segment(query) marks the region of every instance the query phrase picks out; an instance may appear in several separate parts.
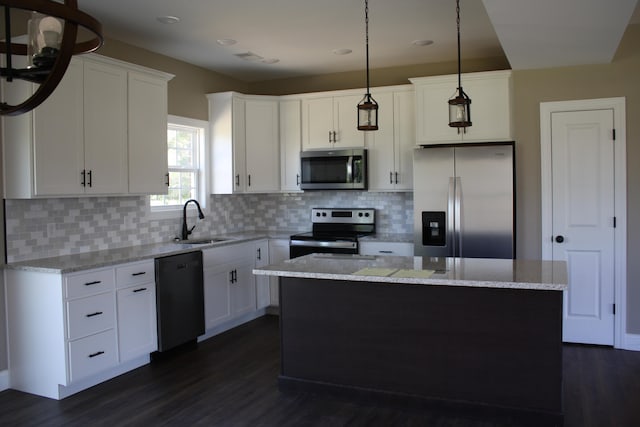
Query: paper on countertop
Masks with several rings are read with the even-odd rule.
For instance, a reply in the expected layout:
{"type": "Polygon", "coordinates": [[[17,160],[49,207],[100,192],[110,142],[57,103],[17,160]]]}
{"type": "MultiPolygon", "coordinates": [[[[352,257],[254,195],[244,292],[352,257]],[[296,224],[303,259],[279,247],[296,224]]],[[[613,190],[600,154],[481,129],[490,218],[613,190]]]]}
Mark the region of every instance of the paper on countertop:
{"type": "Polygon", "coordinates": [[[388,276],[397,271],[397,269],[391,268],[376,268],[371,267],[367,268],[364,268],[353,273],[353,275],[370,276],[375,276],[384,277],[388,276]]]}
{"type": "Polygon", "coordinates": [[[436,271],[432,270],[422,270],[404,269],[400,269],[395,272],[391,277],[402,278],[428,278],[436,271]]]}

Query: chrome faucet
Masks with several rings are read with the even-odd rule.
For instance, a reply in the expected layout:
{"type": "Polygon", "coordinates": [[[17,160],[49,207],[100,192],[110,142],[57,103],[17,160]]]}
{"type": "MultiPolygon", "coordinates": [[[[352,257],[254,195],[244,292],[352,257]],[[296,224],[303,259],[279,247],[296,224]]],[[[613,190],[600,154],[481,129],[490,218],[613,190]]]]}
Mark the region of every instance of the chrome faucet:
{"type": "Polygon", "coordinates": [[[199,219],[204,219],[205,217],[198,202],[194,199],[190,199],[185,202],[183,209],[183,219],[182,234],[181,236],[182,240],[187,240],[189,235],[190,235],[195,227],[195,225],[189,229],[187,225],[187,205],[191,202],[195,203],[198,210],[198,215],[199,219]]]}

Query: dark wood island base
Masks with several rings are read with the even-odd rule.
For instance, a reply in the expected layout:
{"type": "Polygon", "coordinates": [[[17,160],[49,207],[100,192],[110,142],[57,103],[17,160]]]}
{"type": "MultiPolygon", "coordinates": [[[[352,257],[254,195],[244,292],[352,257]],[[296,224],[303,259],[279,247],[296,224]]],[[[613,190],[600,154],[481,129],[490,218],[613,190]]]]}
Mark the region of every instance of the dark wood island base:
{"type": "Polygon", "coordinates": [[[407,284],[280,277],[281,369],[279,383],[282,390],[327,392],[385,400],[391,403],[416,402],[448,408],[521,413],[523,417],[536,417],[542,425],[562,425],[562,292],[548,290],[407,284]]]}

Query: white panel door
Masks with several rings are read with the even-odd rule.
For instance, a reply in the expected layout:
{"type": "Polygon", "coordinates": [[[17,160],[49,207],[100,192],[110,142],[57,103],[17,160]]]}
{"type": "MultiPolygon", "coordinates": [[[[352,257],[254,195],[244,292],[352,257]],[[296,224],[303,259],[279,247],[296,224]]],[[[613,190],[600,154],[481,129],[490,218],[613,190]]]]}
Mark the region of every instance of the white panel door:
{"type": "Polygon", "coordinates": [[[613,109],[588,111],[554,112],[551,118],[552,193],[553,215],[552,220],[553,238],[553,260],[567,260],[569,278],[569,289],[565,293],[564,303],[563,340],[567,342],[614,345],[614,168],[613,109]]]}

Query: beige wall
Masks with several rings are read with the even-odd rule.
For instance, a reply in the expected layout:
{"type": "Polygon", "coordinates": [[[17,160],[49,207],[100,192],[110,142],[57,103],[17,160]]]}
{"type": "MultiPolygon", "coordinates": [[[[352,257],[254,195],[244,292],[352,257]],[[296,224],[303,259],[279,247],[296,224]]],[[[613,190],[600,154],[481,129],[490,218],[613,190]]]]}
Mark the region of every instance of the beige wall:
{"type": "Polygon", "coordinates": [[[540,179],[540,133],[539,102],[614,97],[626,97],[627,149],[627,252],[627,303],[627,330],[631,333],[640,333],[640,256],[640,223],[635,219],[640,218],[640,192],[636,191],[640,184],[640,169],[634,165],[640,157],[640,121],[640,80],[640,24],[629,27],[611,64],[541,70],[518,71],[514,73],[515,117],[517,152],[518,240],[519,257],[528,258],[538,258],[541,252],[540,179]]]}
{"type": "MultiPolygon", "coordinates": [[[[259,82],[249,84],[249,89],[251,94],[280,95],[335,90],[361,88],[366,87],[366,73],[362,70],[351,72],[337,73],[315,76],[284,79],[259,82]]],[[[446,63],[424,64],[392,68],[374,69],[370,71],[371,87],[409,84],[408,78],[457,73],[457,62],[448,62],[446,63]]],[[[509,69],[509,62],[503,57],[480,59],[465,61],[463,65],[463,72],[470,72],[509,69]]]]}
{"type": "Polygon", "coordinates": [[[208,106],[205,94],[209,93],[233,90],[246,93],[249,86],[245,83],[227,76],[155,53],[114,40],[107,39],[105,43],[97,53],[110,57],[173,74],[176,76],[169,82],[168,89],[169,114],[204,120],[208,120],[208,106]]]}

